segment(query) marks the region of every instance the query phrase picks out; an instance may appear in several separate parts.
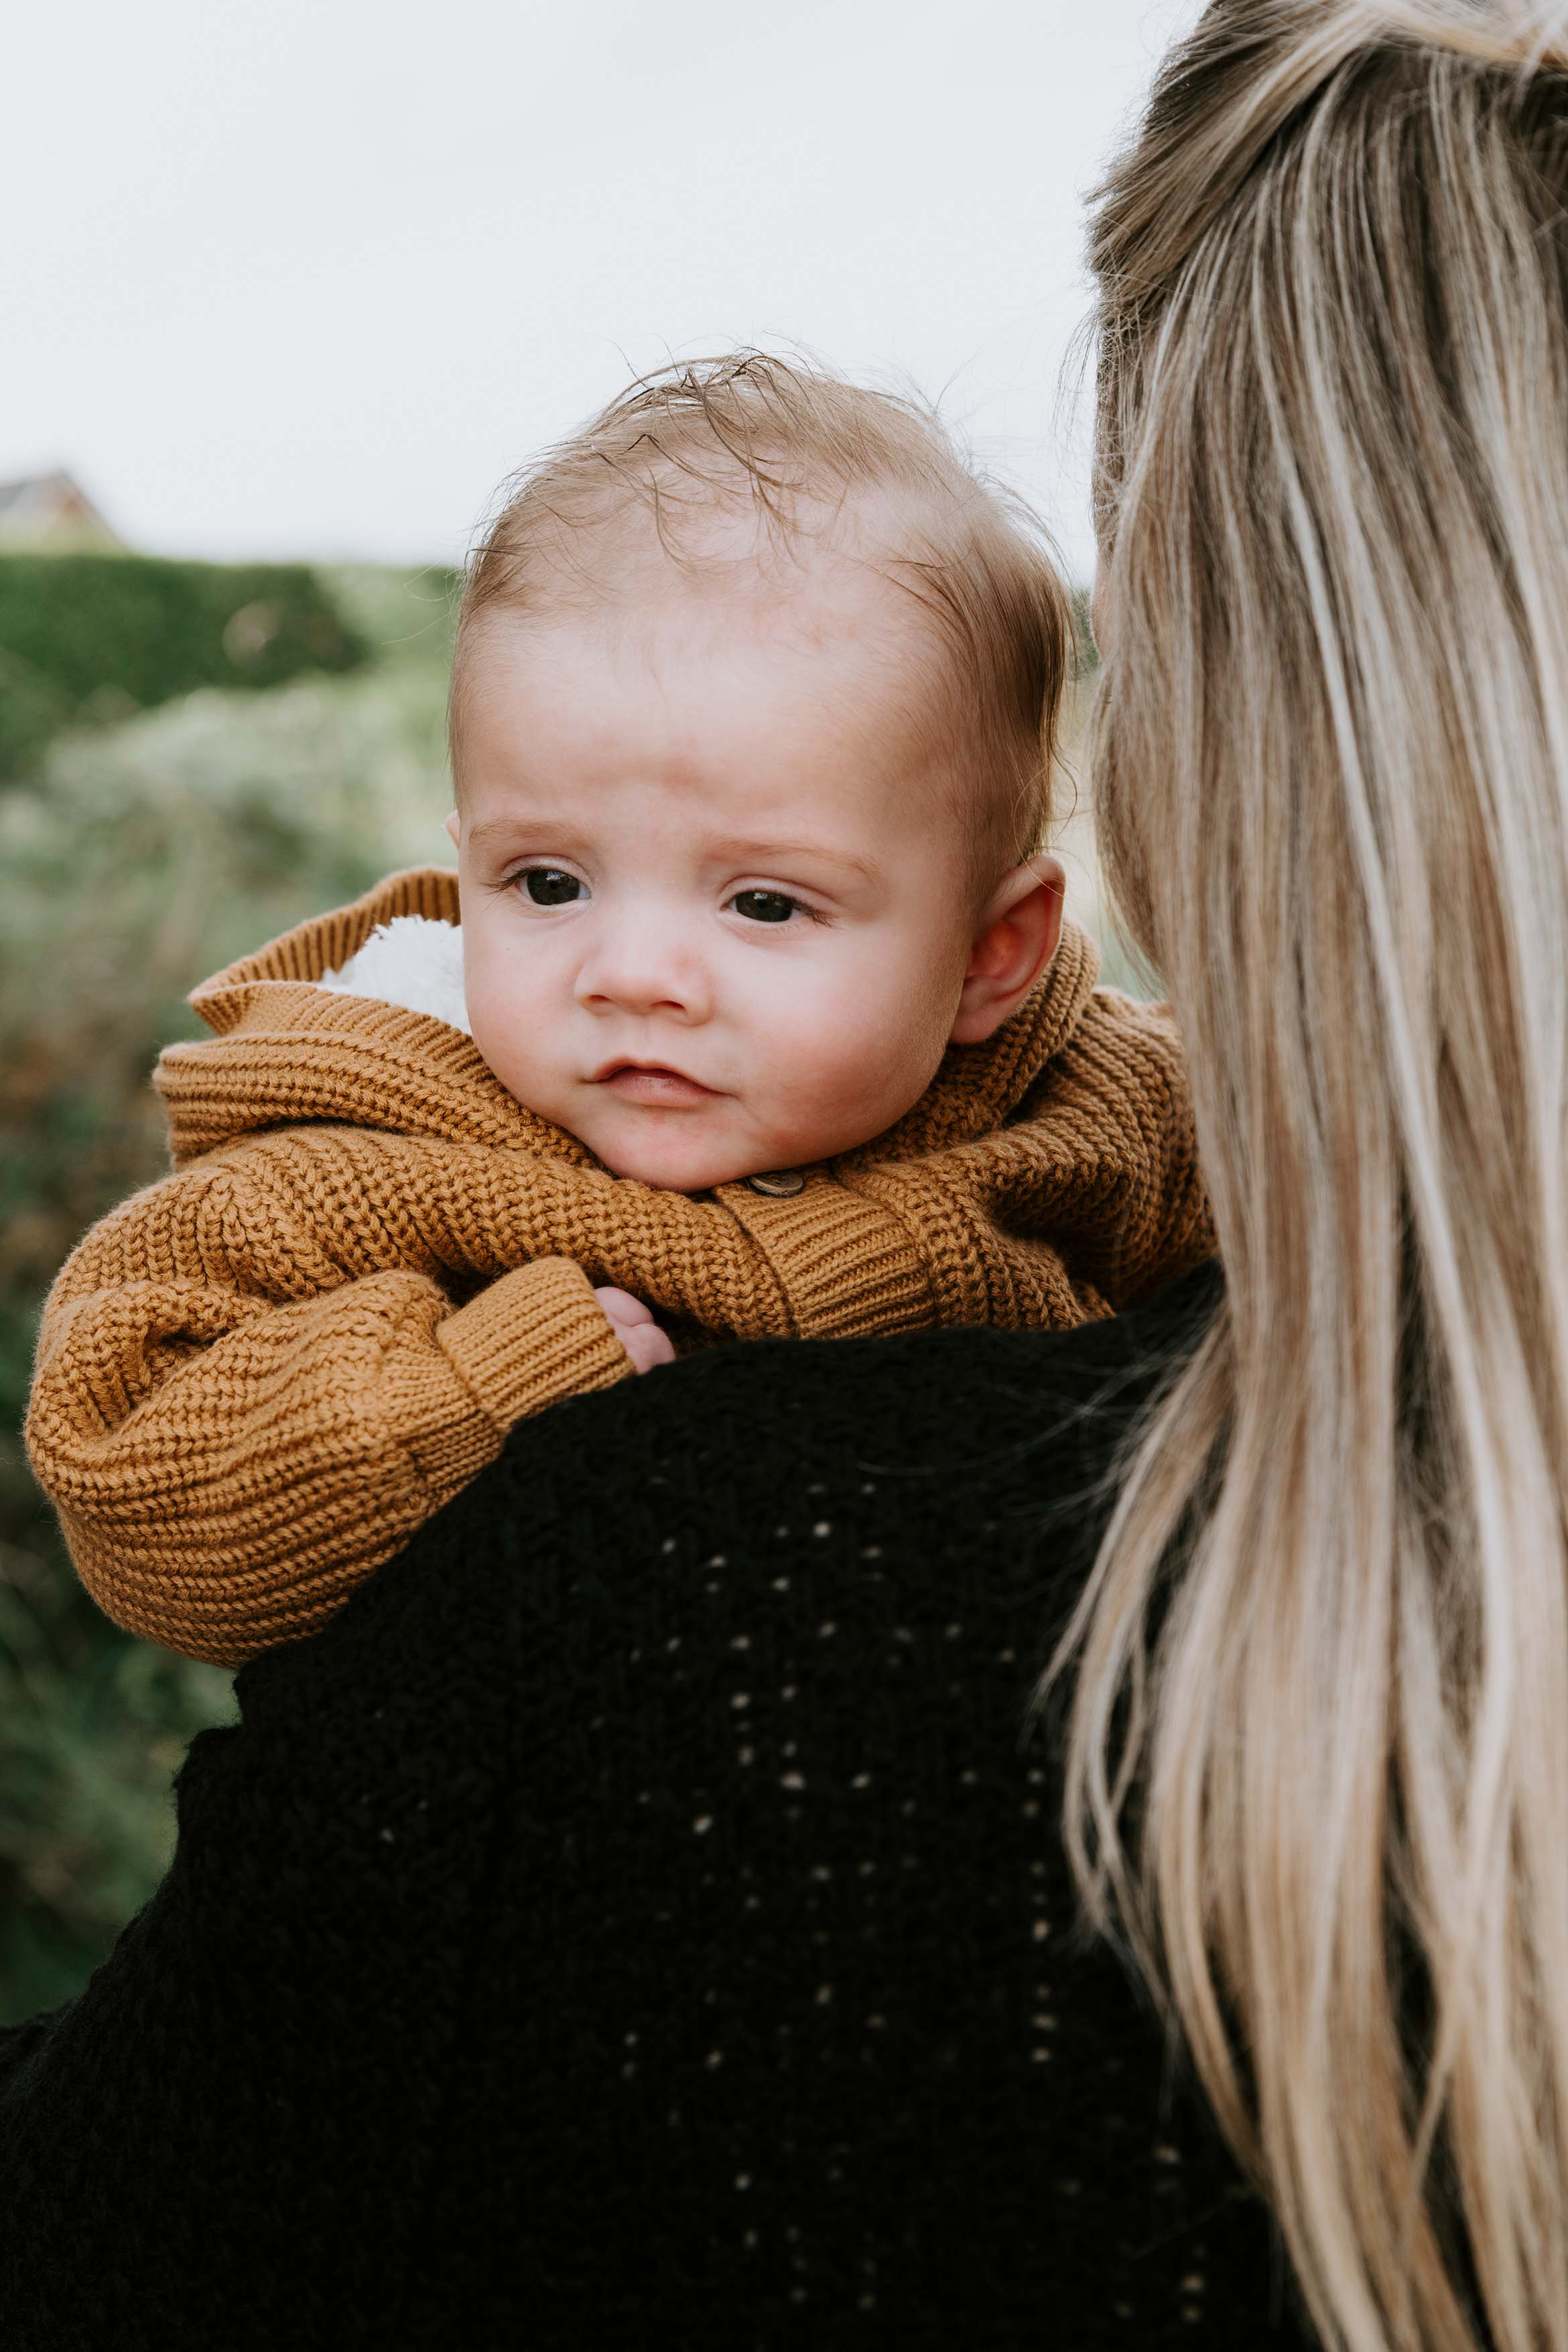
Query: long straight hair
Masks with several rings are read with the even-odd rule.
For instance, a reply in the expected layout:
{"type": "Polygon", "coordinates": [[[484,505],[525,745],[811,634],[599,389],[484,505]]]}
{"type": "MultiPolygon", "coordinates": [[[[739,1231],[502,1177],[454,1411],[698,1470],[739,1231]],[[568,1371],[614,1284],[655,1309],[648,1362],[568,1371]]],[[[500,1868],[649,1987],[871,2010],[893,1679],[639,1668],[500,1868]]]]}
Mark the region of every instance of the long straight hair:
{"type": "Polygon", "coordinates": [[[1562,12],[1508,0],[1217,0],[1163,67],[1144,121],[1096,197],[1090,250],[1100,297],[1096,495],[1108,645],[1091,752],[1101,843],[1115,898],[1167,987],[1189,1046],[1198,1132],[1227,1281],[1224,1311],[1147,1426],[1091,1579],[1047,1673],[1047,1688],[1075,1658],[1065,1830],[1089,1916],[1127,1944],[1194,2061],[1225,2132],[1275,2210],[1316,2326],[1336,2352],[1568,2351],[1568,37],[1562,12]]]}

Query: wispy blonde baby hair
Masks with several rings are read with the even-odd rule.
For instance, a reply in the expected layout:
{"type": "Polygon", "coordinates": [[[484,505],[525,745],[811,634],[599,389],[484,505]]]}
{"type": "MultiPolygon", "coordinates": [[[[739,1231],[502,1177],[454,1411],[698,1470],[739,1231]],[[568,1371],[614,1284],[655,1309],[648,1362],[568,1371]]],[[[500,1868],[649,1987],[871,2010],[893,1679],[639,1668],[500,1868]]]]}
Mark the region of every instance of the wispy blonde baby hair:
{"type": "Polygon", "coordinates": [[[1073,644],[1069,601],[1040,522],[1018,496],[973,466],[933,407],[858,385],[820,365],[746,349],[677,363],[636,380],[584,428],[544,451],[504,484],[468,563],[458,618],[452,697],[454,771],[460,773],[459,712],[466,668],[480,622],[501,611],[523,616],[592,604],[608,593],[629,530],[682,568],[804,562],[823,550],[868,559],[918,602],[946,653],[942,713],[971,793],[975,871],[983,885],[1042,845],[1048,829],[1058,719],[1073,644]],[[746,523],[739,559],[734,530],[713,526],[746,523]]]}

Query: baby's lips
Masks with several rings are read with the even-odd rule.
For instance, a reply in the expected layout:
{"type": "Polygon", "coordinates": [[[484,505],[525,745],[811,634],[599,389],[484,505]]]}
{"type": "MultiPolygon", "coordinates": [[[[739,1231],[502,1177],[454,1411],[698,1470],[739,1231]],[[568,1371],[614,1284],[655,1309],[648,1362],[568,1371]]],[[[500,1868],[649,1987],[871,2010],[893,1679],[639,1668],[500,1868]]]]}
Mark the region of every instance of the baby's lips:
{"type": "Polygon", "coordinates": [[[654,1108],[695,1108],[719,1098],[717,1091],[680,1072],[663,1066],[642,1066],[624,1064],[612,1066],[605,1075],[595,1081],[624,1100],[654,1108]]]}

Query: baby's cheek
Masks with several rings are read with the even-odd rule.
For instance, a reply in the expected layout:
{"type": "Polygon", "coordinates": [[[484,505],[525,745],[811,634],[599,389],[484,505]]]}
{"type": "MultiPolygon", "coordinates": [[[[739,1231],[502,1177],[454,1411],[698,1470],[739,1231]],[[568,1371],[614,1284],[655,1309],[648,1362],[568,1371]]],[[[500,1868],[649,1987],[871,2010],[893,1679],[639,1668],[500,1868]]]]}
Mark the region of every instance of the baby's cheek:
{"type": "Polygon", "coordinates": [[[465,992],[468,1015],[474,1042],[482,1055],[493,1065],[497,1050],[503,1050],[510,1024],[505,1019],[492,982],[482,968],[477,969],[471,953],[465,968],[465,992]]]}
{"type": "Polygon", "coordinates": [[[858,1000],[841,1001],[797,1035],[789,1058],[789,1081],[781,1090],[801,1128],[820,1129],[833,1150],[847,1149],[882,1130],[920,1098],[941,1059],[942,1043],[927,1034],[931,1024],[910,1020],[909,1009],[867,1003],[864,992],[858,1000]]]}
{"type": "Polygon", "coordinates": [[[467,1008],[474,1043],[488,1064],[510,1091],[522,1099],[542,1079],[540,1046],[550,1034],[524,972],[502,963],[500,967],[471,959],[466,976],[467,1008]]]}

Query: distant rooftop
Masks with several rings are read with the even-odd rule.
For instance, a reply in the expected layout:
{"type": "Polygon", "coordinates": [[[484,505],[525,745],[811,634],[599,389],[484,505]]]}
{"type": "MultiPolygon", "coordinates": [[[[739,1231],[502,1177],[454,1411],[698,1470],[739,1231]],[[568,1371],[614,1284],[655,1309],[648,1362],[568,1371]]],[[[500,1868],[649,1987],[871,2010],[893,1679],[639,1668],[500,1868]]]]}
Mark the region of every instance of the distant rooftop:
{"type": "Polygon", "coordinates": [[[125,544],[68,471],[59,469],[0,483],[0,550],[56,552],[121,550],[125,544]]]}

